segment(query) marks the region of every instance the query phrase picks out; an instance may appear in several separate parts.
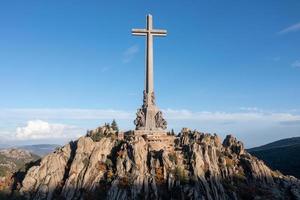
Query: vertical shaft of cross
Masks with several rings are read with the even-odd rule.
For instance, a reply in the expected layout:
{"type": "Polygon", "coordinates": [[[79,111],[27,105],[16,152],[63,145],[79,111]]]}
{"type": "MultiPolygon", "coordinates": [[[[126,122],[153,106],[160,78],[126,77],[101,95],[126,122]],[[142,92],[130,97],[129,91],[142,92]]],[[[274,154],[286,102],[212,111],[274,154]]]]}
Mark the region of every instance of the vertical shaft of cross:
{"type": "Polygon", "coordinates": [[[147,94],[152,94],[154,88],[153,87],[153,48],[153,37],[150,31],[152,30],[153,23],[152,22],[152,17],[151,15],[147,15],[147,30],[149,31],[148,35],[147,33],[146,48],[146,76],[145,81],[146,79],[145,88],[147,94]]]}
{"type": "Polygon", "coordinates": [[[154,81],[153,74],[154,76],[153,67],[153,36],[166,36],[166,30],[153,29],[153,26],[152,15],[148,14],[146,18],[146,29],[132,29],[132,33],[133,35],[142,36],[146,36],[146,48],[145,53],[146,51],[145,60],[146,69],[145,72],[145,92],[147,96],[147,105],[153,104],[153,101],[151,101],[151,98],[155,96],[153,96],[154,88],[154,81]]]}
{"type": "Polygon", "coordinates": [[[147,15],[146,20],[146,29],[132,29],[132,34],[139,36],[146,36],[145,65],[145,87],[143,99],[143,104],[141,109],[138,109],[137,116],[136,120],[134,121],[137,130],[153,131],[160,129],[166,129],[166,121],[162,118],[162,114],[157,107],[155,103],[154,88],[154,81],[153,74],[154,76],[153,63],[153,36],[166,36],[167,31],[165,30],[153,29],[153,23],[151,15],[147,15]]]}

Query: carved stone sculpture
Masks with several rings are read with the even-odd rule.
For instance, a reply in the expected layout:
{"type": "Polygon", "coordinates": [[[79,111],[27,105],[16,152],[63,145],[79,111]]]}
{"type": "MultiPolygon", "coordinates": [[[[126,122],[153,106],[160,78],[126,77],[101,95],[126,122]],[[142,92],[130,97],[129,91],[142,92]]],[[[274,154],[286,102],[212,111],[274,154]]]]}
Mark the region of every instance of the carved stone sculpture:
{"type": "Polygon", "coordinates": [[[145,114],[143,110],[142,109],[138,109],[136,115],[137,116],[135,120],[134,121],[135,126],[136,124],[136,129],[139,129],[145,126],[145,114]]]}
{"type": "Polygon", "coordinates": [[[155,105],[155,95],[153,91],[151,94],[151,101],[152,105],[155,105]]]}
{"type": "Polygon", "coordinates": [[[164,131],[167,127],[167,123],[165,119],[163,118],[161,110],[160,112],[159,110],[155,116],[156,128],[162,128],[164,131]]]}
{"type": "Polygon", "coordinates": [[[145,109],[148,105],[148,100],[147,102],[148,96],[148,95],[144,89],[143,94],[143,106],[145,109]]]}

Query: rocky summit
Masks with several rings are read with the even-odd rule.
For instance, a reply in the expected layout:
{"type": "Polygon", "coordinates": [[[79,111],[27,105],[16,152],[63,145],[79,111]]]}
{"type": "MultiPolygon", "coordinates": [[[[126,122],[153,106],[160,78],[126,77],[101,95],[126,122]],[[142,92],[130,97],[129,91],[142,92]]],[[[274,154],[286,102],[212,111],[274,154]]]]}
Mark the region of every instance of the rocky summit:
{"type": "MultiPolygon", "coordinates": [[[[243,143],[229,134],[223,142],[217,135],[207,134],[185,128],[177,135],[168,133],[161,142],[168,141],[167,145],[156,145],[154,149],[146,135],[135,135],[133,131],[122,133],[115,130],[109,125],[105,125],[87,133],[87,136],[80,137],[77,141],[73,141],[42,158],[40,161],[33,163],[21,177],[16,176],[11,199],[15,196],[36,200],[66,199],[64,200],[103,199],[198,199],[212,200],[235,199],[300,199],[300,181],[292,176],[284,176],[278,171],[274,171],[267,167],[264,162],[249,154],[244,148],[243,143]]],[[[155,138],[159,144],[160,138],[155,138]]]]}

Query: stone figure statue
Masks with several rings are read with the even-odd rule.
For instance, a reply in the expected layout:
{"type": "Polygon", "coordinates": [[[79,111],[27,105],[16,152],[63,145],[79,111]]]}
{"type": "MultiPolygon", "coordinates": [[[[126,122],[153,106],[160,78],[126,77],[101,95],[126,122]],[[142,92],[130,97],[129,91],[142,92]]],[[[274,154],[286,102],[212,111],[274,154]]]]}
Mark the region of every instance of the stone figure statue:
{"type": "Polygon", "coordinates": [[[153,91],[151,94],[151,101],[152,105],[155,105],[155,95],[153,91]]]}
{"type": "Polygon", "coordinates": [[[144,89],[143,94],[143,107],[147,107],[148,105],[148,101],[147,98],[148,100],[148,95],[144,89]]]}
{"type": "Polygon", "coordinates": [[[162,116],[162,112],[160,111],[159,110],[155,116],[156,128],[162,128],[164,131],[167,127],[167,123],[166,121],[162,116]]]}
{"type": "Polygon", "coordinates": [[[140,128],[145,126],[145,114],[142,109],[138,109],[136,115],[137,116],[135,120],[134,121],[135,126],[136,124],[136,129],[140,129],[140,128]]]}

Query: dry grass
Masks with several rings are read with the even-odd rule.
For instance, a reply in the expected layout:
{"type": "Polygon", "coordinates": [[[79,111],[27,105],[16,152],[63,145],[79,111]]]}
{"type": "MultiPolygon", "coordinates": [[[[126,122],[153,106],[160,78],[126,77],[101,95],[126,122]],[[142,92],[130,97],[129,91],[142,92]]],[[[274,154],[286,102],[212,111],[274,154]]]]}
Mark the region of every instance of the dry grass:
{"type": "Polygon", "coordinates": [[[123,177],[119,179],[119,182],[118,187],[124,189],[128,188],[130,185],[130,183],[128,177],[123,177]]]}
{"type": "Polygon", "coordinates": [[[155,177],[156,183],[159,185],[163,184],[165,182],[164,179],[163,171],[162,167],[159,167],[155,169],[156,176],[155,177]]]}
{"type": "Polygon", "coordinates": [[[99,171],[106,171],[107,169],[107,168],[106,164],[100,161],[98,161],[97,166],[96,166],[99,171]]]}
{"type": "Polygon", "coordinates": [[[233,167],[235,163],[234,162],[233,160],[227,157],[225,157],[226,165],[228,167],[233,167]]]}

